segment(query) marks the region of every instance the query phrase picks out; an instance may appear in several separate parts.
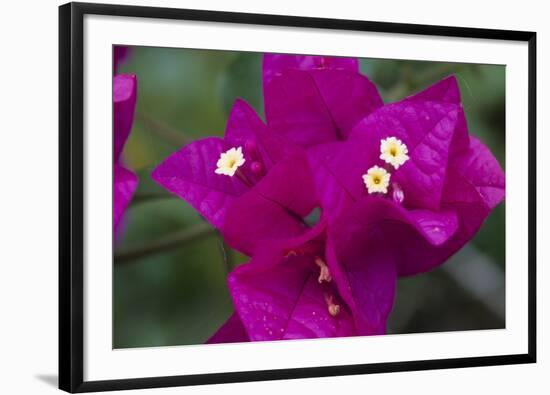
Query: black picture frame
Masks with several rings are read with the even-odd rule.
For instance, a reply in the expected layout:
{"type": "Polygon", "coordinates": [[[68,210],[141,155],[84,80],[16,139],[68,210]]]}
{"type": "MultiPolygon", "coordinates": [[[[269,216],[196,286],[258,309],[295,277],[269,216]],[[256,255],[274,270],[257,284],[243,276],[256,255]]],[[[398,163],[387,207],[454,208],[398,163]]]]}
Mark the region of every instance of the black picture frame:
{"type": "Polygon", "coordinates": [[[82,3],[69,3],[59,7],[59,388],[69,392],[84,392],[178,386],[345,375],[514,364],[536,362],[536,69],[536,33],[532,32],[362,21],[181,9],[82,3]],[[84,147],[83,124],[83,19],[87,14],[197,21],[345,30],[484,39],[521,41],[528,43],[528,183],[528,229],[529,233],[528,252],[528,352],[524,354],[366,364],[288,369],[125,379],[101,381],[84,381],[83,318],[84,314],[83,295],[84,274],[83,269],[84,199],[83,188],[84,178],[83,157],[84,147]]]}

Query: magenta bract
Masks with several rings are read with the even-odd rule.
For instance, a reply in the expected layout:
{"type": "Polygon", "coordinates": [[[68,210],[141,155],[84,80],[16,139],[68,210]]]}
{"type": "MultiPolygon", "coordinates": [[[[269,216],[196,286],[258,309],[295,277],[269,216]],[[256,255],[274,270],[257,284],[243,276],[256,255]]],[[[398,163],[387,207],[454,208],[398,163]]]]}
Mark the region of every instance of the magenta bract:
{"type": "Polygon", "coordinates": [[[384,334],[386,327],[386,320],[393,304],[396,276],[394,259],[382,249],[384,240],[372,245],[348,245],[341,243],[341,239],[327,239],[327,223],[322,219],[315,227],[302,230],[301,234],[287,239],[273,239],[260,243],[250,262],[235,269],[228,277],[229,289],[241,324],[249,340],[273,340],[384,334]]]}
{"type": "Polygon", "coordinates": [[[272,131],[284,137],[286,141],[307,148],[317,145],[345,139],[358,121],[384,104],[374,84],[358,72],[357,60],[353,59],[307,56],[265,55],[263,63],[264,98],[266,118],[269,126],[272,131]]]}
{"type": "Polygon", "coordinates": [[[225,343],[246,342],[251,341],[247,333],[238,314],[234,313],[216,332],[216,333],[207,340],[207,343],[213,344],[218,343],[225,343]]]}
{"type": "Polygon", "coordinates": [[[265,239],[292,236],[302,231],[305,226],[302,220],[315,206],[317,202],[312,179],[305,151],[284,143],[278,136],[271,134],[249,105],[242,100],[236,100],[229,118],[224,139],[213,137],[199,140],[186,146],[163,161],[152,173],[153,179],[171,192],[186,200],[215,227],[221,230],[229,245],[251,256],[258,241],[265,239]],[[222,153],[233,147],[242,147],[246,161],[239,171],[239,175],[231,177],[215,173],[217,161],[222,153]],[[303,193],[295,193],[300,187],[303,193]]]}
{"type": "Polygon", "coordinates": [[[394,246],[390,250],[397,258],[397,270],[400,275],[411,275],[429,270],[443,262],[472,238],[490,212],[504,197],[504,174],[498,162],[486,147],[475,138],[469,137],[455,78],[450,77],[421,93],[394,104],[387,105],[372,113],[357,124],[347,141],[331,152],[316,153],[312,161],[318,184],[323,184],[319,195],[324,212],[331,221],[334,234],[349,233],[350,223],[368,216],[368,223],[363,224],[361,232],[368,234],[373,228],[386,233],[394,246]],[[369,195],[361,177],[372,165],[385,166],[379,157],[379,141],[390,136],[396,136],[408,146],[410,159],[391,174],[391,184],[398,187],[403,197],[402,202],[396,202],[390,195],[382,196],[369,195]],[[372,216],[372,206],[388,214],[372,216]]]}
{"type": "Polygon", "coordinates": [[[138,181],[137,176],[120,164],[120,158],[122,150],[131,130],[133,121],[136,101],[137,83],[137,78],[133,75],[116,75],[113,80],[114,132],[113,153],[114,157],[113,190],[113,224],[116,231],[121,218],[129,203],[137,187],[138,181]]]}
{"type": "Polygon", "coordinates": [[[118,66],[122,63],[126,61],[131,50],[130,47],[117,45],[113,47],[113,69],[115,73],[118,71],[118,66]]]}
{"type": "Polygon", "coordinates": [[[321,267],[325,264],[325,223],[320,223],[313,229],[304,231],[301,235],[291,238],[263,243],[250,262],[235,269],[229,276],[228,283],[235,307],[250,340],[271,340],[349,336],[357,334],[352,316],[348,308],[338,294],[338,290],[330,278],[321,278],[321,267]]]}
{"type": "Polygon", "coordinates": [[[375,86],[359,72],[356,59],[265,54],[263,62],[263,86],[267,125],[263,123],[250,106],[240,99],[236,101],[229,117],[224,138],[211,137],[189,144],[163,161],[151,175],[162,186],[187,201],[220,231],[230,246],[250,256],[252,260],[229,273],[228,284],[236,312],[208,342],[225,342],[384,334],[393,303],[398,276],[421,273],[441,264],[472,238],[490,212],[504,197],[504,174],[497,160],[479,140],[470,137],[456,79],[450,77],[417,94],[396,103],[384,105],[375,86]],[[395,138],[407,148],[407,159],[398,166],[385,163],[381,154],[381,141],[395,138]],[[244,161],[230,176],[216,173],[221,154],[238,149],[244,161]],[[371,167],[390,174],[386,192],[369,192],[364,177],[371,167]],[[317,225],[307,224],[305,218],[316,207],[320,207],[322,213],[317,225]]]}

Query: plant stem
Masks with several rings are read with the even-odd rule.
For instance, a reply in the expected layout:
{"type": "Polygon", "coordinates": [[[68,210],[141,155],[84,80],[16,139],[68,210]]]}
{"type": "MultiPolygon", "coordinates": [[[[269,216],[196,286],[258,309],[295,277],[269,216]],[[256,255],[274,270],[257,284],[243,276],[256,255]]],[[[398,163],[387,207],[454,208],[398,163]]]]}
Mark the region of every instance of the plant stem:
{"type": "Polygon", "coordinates": [[[234,266],[234,262],[233,251],[225,242],[222,236],[220,234],[219,237],[219,245],[220,251],[226,274],[230,273],[234,266]]]}
{"type": "Polygon", "coordinates": [[[192,141],[192,139],[187,136],[182,132],[170,126],[165,123],[150,116],[150,115],[139,112],[136,112],[136,120],[143,125],[147,129],[153,132],[166,141],[178,147],[180,147],[192,141]]]}
{"type": "Polygon", "coordinates": [[[216,231],[208,223],[201,223],[185,230],[171,234],[163,238],[153,241],[148,244],[141,245],[136,247],[129,247],[115,251],[114,258],[114,262],[117,264],[128,263],[149,255],[167,251],[181,246],[206,236],[213,235],[216,231]]]}
{"type": "Polygon", "coordinates": [[[174,196],[170,194],[164,193],[157,193],[152,192],[148,193],[136,193],[130,202],[131,205],[151,201],[151,200],[166,199],[174,198],[174,196]]]}

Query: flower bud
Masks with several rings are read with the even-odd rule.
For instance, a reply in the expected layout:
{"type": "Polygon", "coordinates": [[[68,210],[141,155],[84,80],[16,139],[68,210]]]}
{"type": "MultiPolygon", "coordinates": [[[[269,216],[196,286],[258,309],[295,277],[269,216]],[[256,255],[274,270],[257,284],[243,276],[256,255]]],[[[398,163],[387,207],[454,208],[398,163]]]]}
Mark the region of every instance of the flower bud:
{"type": "Polygon", "coordinates": [[[250,168],[252,172],[256,175],[262,175],[264,170],[262,165],[260,162],[256,161],[254,161],[253,163],[252,161],[250,168]]]}
{"type": "Polygon", "coordinates": [[[392,195],[393,201],[401,205],[404,200],[404,192],[402,188],[401,188],[399,184],[394,182],[393,184],[392,182],[392,195]]]}

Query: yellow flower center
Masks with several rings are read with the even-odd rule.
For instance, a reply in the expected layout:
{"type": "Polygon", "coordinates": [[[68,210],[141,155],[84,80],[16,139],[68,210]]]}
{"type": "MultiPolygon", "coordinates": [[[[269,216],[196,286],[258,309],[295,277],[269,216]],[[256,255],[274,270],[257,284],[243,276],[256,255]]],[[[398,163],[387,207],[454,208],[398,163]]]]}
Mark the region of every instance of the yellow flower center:
{"type": "Polygon", "coordinates": [[[387,163],[392,165],[396,170],[402,165],[409,159],[407,146],[400,140],[394,137],[390,137],[381,140],[380,147],[380,159],[384,160],[387,163]]]}

